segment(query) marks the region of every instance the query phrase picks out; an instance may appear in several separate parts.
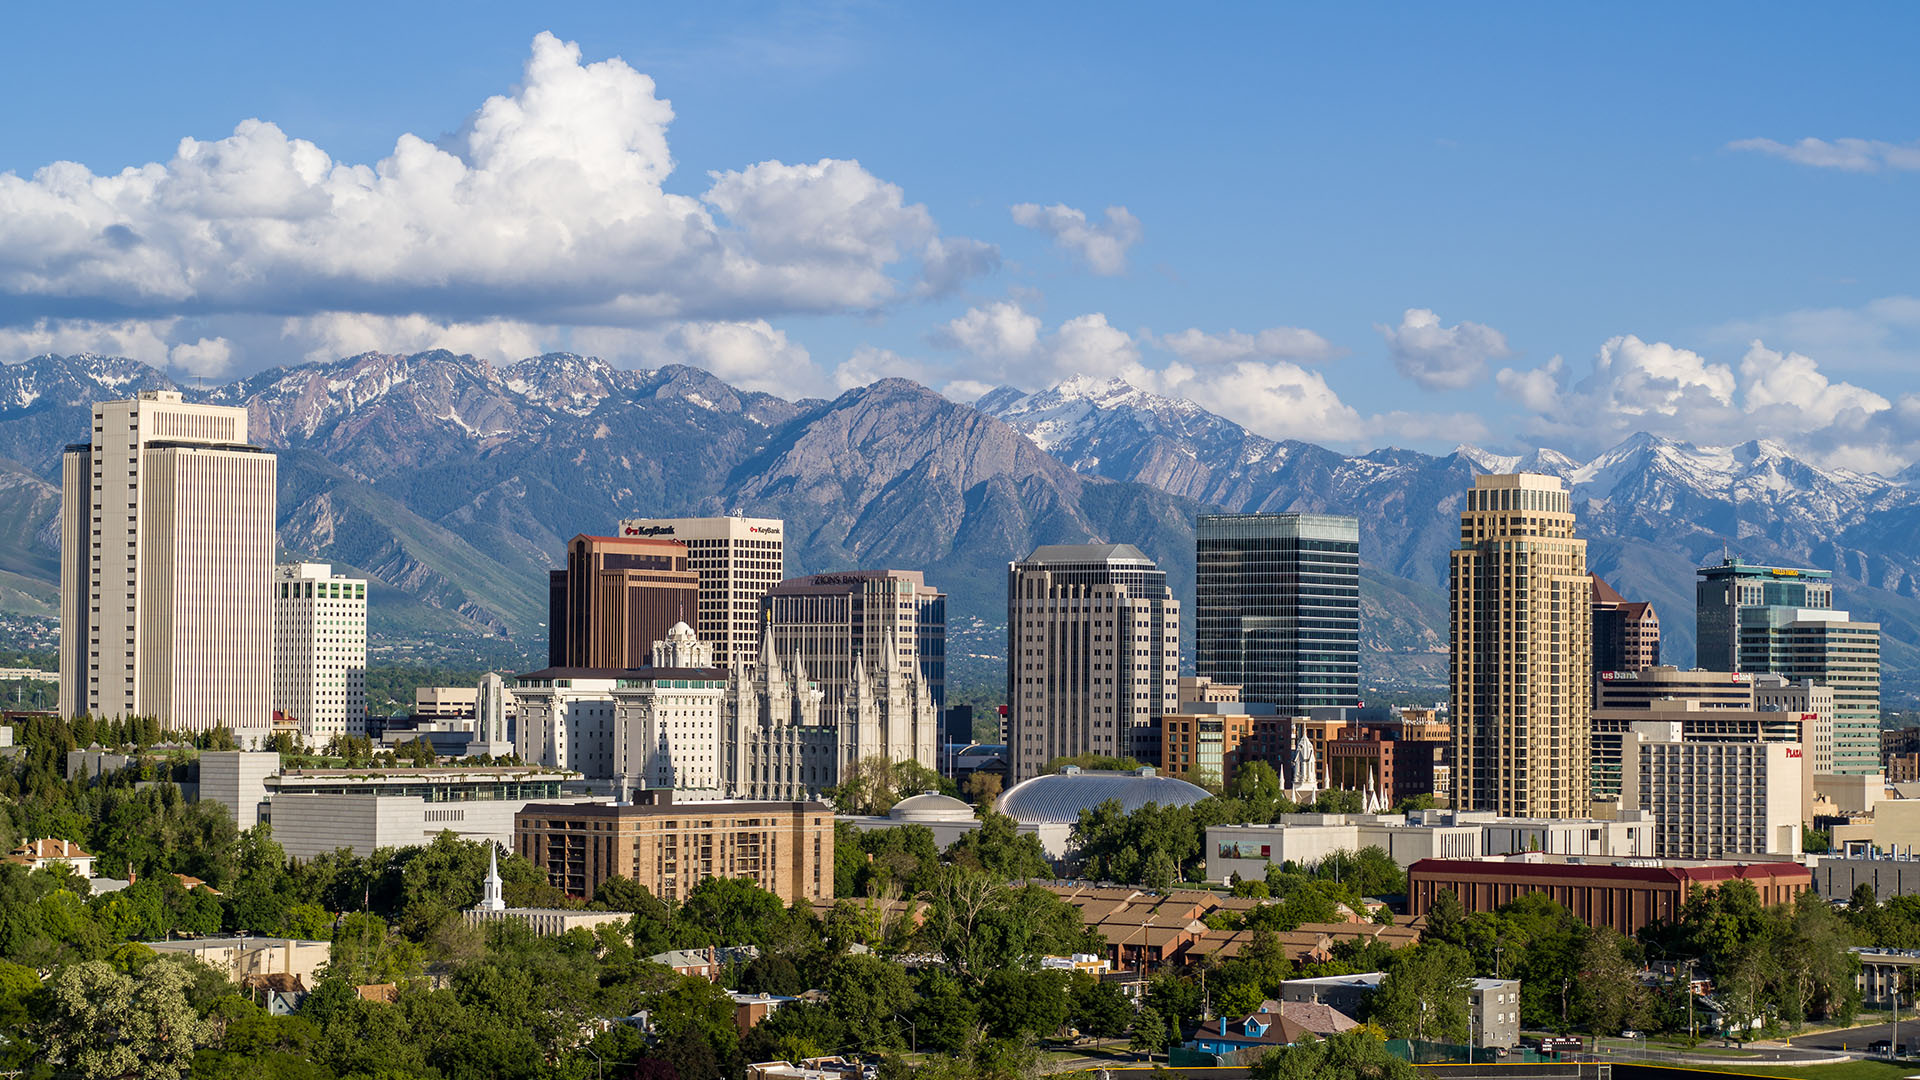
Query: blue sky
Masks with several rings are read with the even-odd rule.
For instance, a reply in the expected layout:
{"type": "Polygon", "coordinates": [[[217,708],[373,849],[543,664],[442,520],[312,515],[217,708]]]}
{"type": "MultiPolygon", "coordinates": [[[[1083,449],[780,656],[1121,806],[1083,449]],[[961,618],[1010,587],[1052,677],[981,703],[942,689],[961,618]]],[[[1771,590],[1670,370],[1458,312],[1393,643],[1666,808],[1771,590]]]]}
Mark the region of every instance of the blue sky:
{"type": "Polygon", "coordinates": [[[1828,10],[1794,6],[1306,8],[1115,6],[573,5],[552,14],[501,5],[347,4],[321,8],[17,9],[0,49],[0,241],[0,360],[48,350],[118,352],[220,377],[349,351],[447,346],[503,359],[549,347],[600,353],[627,365],[698,362],[739,383],[799,397],[901,373],[963,397],[1003,381],[1033,389],[1078,372],[1197,400],[1264,433],[1343,446],[1552,445],[1585,454],[1639,429],[1721,444],[1772,436],[1827,464],[1893,472],[1920,456],[1920,289],[1913,257],[1920,164],[1913,14],[1892,6],[1828,10]],[[380,169],[406,132],[439,147],[395,180],[380,169]],[[254,117],[278,129],[178,160],[183,137],[214,144],[254,117]],[[498,138],[473,140],[469,122],[494,95],[510,103],[498,138]],[[292,139],[364,174],[325,177],[292,139]],[[157,178],[127,184],[103,179],[150,162],[157,178]]]}

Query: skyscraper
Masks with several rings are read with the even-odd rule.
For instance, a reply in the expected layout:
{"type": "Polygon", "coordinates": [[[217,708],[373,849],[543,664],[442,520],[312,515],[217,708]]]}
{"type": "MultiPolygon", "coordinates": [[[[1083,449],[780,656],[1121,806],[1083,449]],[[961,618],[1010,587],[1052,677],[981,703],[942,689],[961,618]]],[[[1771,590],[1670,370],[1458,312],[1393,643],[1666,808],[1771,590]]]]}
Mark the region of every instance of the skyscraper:
{"type": "Polygon", "coordinates": [[[1867,774],[1879,771],[1880,684],[1880,624],[1851,620],[1849,611],[1768,606],[1742,609],[1739,613],[1739,671],[1755,674],[1768,673],[1830,689],[1832,695],[1831,738],[1831,772],[1846,774],[1867,774]]]}
{"type": "Polygon", "coordinates": [[[1196,670],[1200,676],[1241,686],[1244,701],[1272,705],[1283,716],[1298,715],[1315,706],[1355,706],[1358,700],[1359,636],[1358,522],[1352,517],[1290,513],[1200,514],[1196,526],[1196,670]]]}
{"type": "Polygon", "coordinates": [[[646,666],[653,643],[666,638],[668,630],[679,621],[694,622],[700,607],[699,575],[689,567],[689,551],[685,544],[665,539],[577,535],[568,543],[567,568],[550,572],[549,609],[549,666],[614,669],[646,666]]]}
{"type": "Polygon", "coordinates": [[[1635,672],[1658,666],[1660,662],[1660,625],[1658,616],[1650,602],[1628,601],[1597,575],[1591,575],[1592,638],[1594,653],[1593,668],[1595,672],[1635,672]]]}
{"type": "Polygon", "coordinates": [[[759,653],[759,599],[784,578],[783,543],[784,524],[781,520],[730,516],[695,518],[638,518],[621,521],[621,537],[666,538],[687,545],[689,567],[698,574],[698,619],[688,619],[701,640],[714,645],[716,667],[730,668],[736,659],[751,660],[759,653]]]}
{"type": "Polygon", "coordinates": [[[1040,545],[1025,559],[1010,564],[1008,582],[1008,697],[1013,783],[1035,776],[1055,757],[1086,753],[1133,757],[1146,763],[1159,760],[1157,717],[1178,709],[1179,609],[1162,571],[1135,546],[1124,544],[1040,545]]]}
{"type": "Polygon", "coordinates": [[[1878,770],[1879,688],[1879,624],[1853,620],[1848,611],[1834,609],[1835,594],[1830,571],[1757,565],[1728,556],[1720,565],[1700,567],[1696,593],[1700,667],[1753,674],[1772,674],[1832,691],[1832,717],[1822,715],[1819,733],[1811,749],[1818,761],[1835,773],[1867,774],[1878,770]]]}
{"type": "Polygon", "coordinates": [[[1455,807],[1526,817],[1582,817],[1590,811],[1589,714],[1592,700],[1590,586],[1585,541],[1576,537],[1570,498],[1558,477],[1523,473],[1477,476],[1461,515],[1461,543],[1452,554],[1450,580],[1452,785],[1455,807]]]}
{"type": "Polygon", "coordinates": [[[246,443],[246,409],[185,403],[176,391],[146,391],[133,399],[94,405],[91,442],[68,446],[63,459],[61,709],[64,715],[154,716],[166,730],[202,731],[226,725],[246,744],[259,742],[271,728],[272,611],[268,588],[275,543],[276,475],[274,455],[246,443]]]}
{"type": "Polygon", "coordinates": [[[365,735],[366,703],[365,699],[367,608],[367,581],[333,574],[330,564],[298,563],[276,566],[270,586],[273,611],[273,710],[298,721],[303,742],[320,748],[337,735],[365,735]]]}
{"type": "Polygon", "coordinates": [[[1739,671],[1740,632],[1739,617],[1741,609],[1761,607],[1832,609],[1834,596],[1830,571],[1766,566],[1748,563],[1734,557],[1726,557],[1720,565],[1699,568],[1696,589],[1697,667],[1715,671],[1739,671]]]}

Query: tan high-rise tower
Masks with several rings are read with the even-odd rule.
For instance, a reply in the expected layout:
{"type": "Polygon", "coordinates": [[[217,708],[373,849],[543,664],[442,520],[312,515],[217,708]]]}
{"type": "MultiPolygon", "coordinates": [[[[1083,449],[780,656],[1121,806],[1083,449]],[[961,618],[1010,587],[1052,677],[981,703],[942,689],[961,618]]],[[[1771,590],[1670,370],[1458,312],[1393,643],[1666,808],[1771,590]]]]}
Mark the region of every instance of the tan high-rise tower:
{"type": "Polygon", "coordinates": [[[270,733],[273,630],[269,584],[275,545],[276,472],[274,455],[246,444],[248,412],[243,408],[185,403],[178,392],[148,391],[131,400],[98,403],[93,407],[91,442],[67,447],[63,462],[61,708],[63,715],[154,716],[169,731],[202,731],[225,725],[248,746],[270,733]]]}
{"type": "Polygon", "coordinates": [[[1452,753],[1452,794],[1456,807],[1526,817],[1582,817],[1590,813],[1591,597],[1585,541],[1576,537],[1570,497],[1557,477],[1525,473],[1476,476],[1461,516],[1461,543],[1452,554],[1450,582],[1452,753]]]}

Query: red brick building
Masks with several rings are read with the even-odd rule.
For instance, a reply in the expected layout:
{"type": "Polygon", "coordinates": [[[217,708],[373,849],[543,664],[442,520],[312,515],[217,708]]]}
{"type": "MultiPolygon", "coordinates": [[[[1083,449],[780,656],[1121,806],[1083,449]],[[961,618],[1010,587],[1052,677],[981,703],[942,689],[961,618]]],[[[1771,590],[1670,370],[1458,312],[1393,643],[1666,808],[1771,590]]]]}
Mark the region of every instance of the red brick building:
{"type": "Polygon", "coordinates": [[[1789,861],[1742,864],[1724,863],[1693,865],[1645,866],[1534,861],[1424,859],[1408,870],[1410,913],[1417,918],[1425,916],[1440,891],[1455,891],[1469,913],[1491,912],[1529,893],[1544,893],[1592,927],[1608,926],[1629,937],[1649,924],[1674,920],[1694,885],[1710,890],[1735,879],[1751,882],[1765,905],[1790,903],[1813,885],[1809,868],[1789,861]]]}

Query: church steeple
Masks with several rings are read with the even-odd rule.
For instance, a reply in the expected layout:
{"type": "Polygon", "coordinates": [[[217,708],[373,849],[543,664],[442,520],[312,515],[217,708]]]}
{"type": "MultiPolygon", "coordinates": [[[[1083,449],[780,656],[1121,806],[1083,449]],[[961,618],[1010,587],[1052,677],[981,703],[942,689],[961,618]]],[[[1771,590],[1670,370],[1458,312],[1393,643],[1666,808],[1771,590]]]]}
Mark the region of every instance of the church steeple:
{"type": "Polygon", "coordinates": [[[497,862],[498,846],[489,841],[490,864],[488,873],[484,883],[483,896],[478,908],[485,911],[504,911],[506,907],[503,896],[503,883],[498,873],[497,862]]]}

